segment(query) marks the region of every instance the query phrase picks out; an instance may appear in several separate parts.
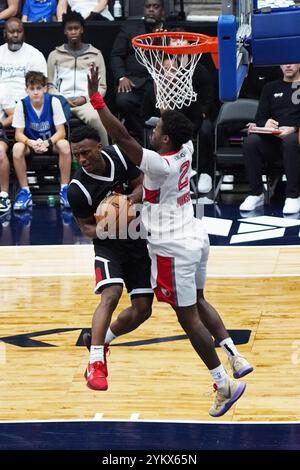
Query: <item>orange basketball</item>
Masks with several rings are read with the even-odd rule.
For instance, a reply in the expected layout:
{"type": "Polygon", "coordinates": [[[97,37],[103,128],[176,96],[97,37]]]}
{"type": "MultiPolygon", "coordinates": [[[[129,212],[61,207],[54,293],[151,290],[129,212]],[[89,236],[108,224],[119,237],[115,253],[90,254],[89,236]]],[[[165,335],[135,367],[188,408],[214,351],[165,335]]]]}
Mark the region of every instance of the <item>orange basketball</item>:
{"type": "Polygon", "coordinates": [[[95,217],[97,224],[100,225],[102,231],[114,234],[115,233],[117,234],[122,231],[126,229],[130,221],[134,219],[136,216],[134,208],[130,203],[130,202],[125,195],[117,194],[112,194],[101,201],[96,210],[95,217]]]}

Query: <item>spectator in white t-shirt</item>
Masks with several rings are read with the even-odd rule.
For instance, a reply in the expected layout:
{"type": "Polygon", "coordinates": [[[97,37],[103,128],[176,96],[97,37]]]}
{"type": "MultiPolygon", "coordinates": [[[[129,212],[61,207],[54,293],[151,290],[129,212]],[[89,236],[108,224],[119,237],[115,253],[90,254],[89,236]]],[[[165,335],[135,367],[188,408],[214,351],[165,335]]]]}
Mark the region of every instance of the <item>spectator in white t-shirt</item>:
{"type": "Polygon", "coordinates": [[[6,136],[5,131],[6,128],[11,126],[14,110],[15,104],[8,91],[4,85],[0,85],[0,215],[10,210],[11,204],[9,197],[9,180],[10,166],[7,154],[9,147],[9,142],[6,136]]]}
{"type": "Polygon", "coordinates": [[[47,66],[46,61],[43,55],[39,50],[24,42],[24,29],[22,21],[18,18],[11,18],[6,21],[4,29],[4,38],[6,42],[0,48],[0,84],[7,85],[12,97],[16,102],[26,96],[25,85],[25,76],[27,72],[31,70],[41,72],[47,77],[47,66]]]}
{"type": "Polygon", "coordinates": [[[113,21],[114,19],[108,8],[108,0],[59,0],[57,8],[57,17],[58,21],[62,21],[63,14],[67,12],[68,7],[73,11],[80,13],[82,17],[86,20],[92,21],[107,20],[113,21]]]}

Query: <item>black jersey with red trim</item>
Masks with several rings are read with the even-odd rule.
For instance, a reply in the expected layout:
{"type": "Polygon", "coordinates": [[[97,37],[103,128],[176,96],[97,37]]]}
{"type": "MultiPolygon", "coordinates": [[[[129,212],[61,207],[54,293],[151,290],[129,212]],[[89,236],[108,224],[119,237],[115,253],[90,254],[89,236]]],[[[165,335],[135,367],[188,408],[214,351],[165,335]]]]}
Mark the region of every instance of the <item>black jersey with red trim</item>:
{"type": "Polygon", "coordinates": [[[132,180],[137,178],[141,172],[121,151],[117,145],[112,145],[104,148],[101,152],[106,164],[105,174],[101,175],[92,174],[80,167],[74,175],[68,187],[67,196],[74,216],[80,218],[87,218],[94,215],[100,202],[113,191],[124,192],[124,187],[132,180]]]}

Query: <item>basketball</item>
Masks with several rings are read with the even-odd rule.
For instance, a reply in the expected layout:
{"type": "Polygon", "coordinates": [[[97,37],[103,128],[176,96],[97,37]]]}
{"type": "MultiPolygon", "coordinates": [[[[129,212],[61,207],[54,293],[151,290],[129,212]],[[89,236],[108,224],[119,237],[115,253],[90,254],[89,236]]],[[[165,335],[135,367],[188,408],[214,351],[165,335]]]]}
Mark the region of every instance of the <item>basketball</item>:
{"type": "Polygon", "coordinates": [[[127,230],[127,227],[131,220],[133,220],[136,216],[134,206],[132,206],[126,196],[121,194],[112,194],[101,201],[98,206],[95,214],[95,218],[97,225],[100,225],[101,231],[113,234],[117,234],[127,230]]]}

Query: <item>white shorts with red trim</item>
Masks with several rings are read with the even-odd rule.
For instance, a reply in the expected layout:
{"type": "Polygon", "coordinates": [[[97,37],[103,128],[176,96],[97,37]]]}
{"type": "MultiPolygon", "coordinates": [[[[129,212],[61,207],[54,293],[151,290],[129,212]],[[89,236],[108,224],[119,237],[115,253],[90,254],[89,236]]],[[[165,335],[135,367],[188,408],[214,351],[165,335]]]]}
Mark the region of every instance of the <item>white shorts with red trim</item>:
{"type": "Polygon", "coordinates": [[[174,306],[183,307],[196,304],[197,298],[197,290],[204,288],[206,279],[207,264],[209,251],[209,240],[207,236],[200,240],[174,240],[166,245],[162,245],[154,244],[150,242],[148,247],[151,260],[151,283],[158,301],[166,302],[174,306]]]}

